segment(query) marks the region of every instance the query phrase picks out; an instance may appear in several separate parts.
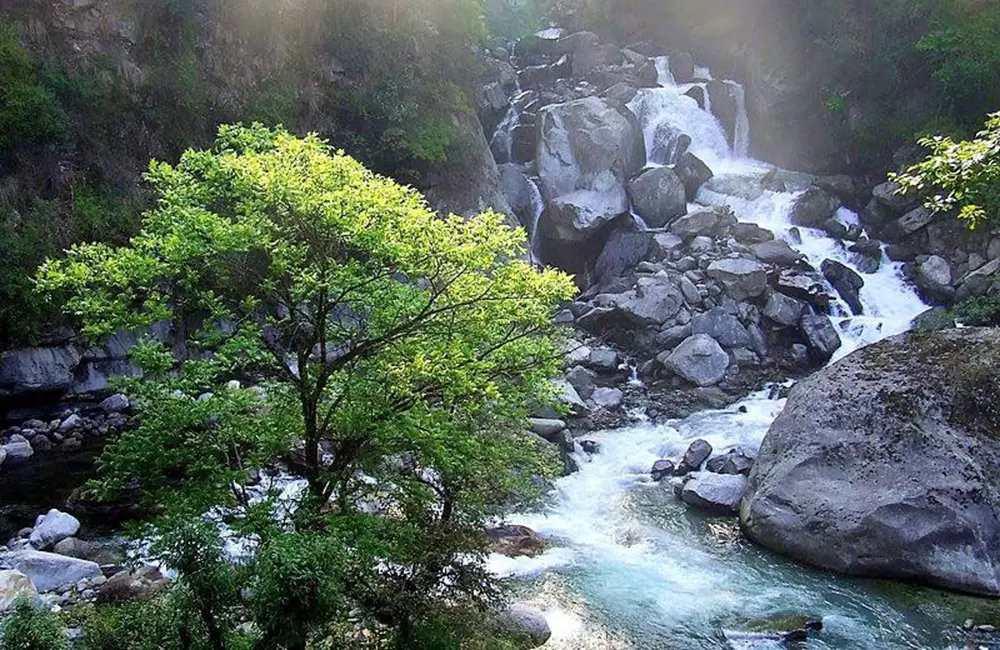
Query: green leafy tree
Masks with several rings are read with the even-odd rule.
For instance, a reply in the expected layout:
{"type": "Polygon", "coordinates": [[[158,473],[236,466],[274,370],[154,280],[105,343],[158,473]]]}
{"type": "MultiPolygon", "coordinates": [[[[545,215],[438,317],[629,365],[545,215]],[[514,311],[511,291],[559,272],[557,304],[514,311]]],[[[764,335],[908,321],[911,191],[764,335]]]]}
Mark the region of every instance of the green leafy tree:
{"type": "Polygon", "coordinates": [[[534,477],[547,474],[553,464],[523,434],[526,402],[549,394],[561,344],[551,323],[556,306],[575,292],[570,278],[555,271],[535,269],[523,259],[525,233],[507,228],[499,214],[487,213],[470,220],[431,213],[419,193],[373,173],[314,136],[302,138],[256,125],[223,127],[213,150],[187,151],[176,166],[153,162],[147,175],[160,200],[144,217],[142,231],[125,247],[91,244],[74,247],[65,259],[44,264],[38,279],[43,290],[61,293],[91,338],[172,322],[172,338],[147,336],[132,352],[145,377],[124,384],[138,406],[141,425],[121,436],[104,454],[96,490],[112,496],[138,479],[149,502],[161,510],[162,559],[180,571],[206,630],[218,629],[213,647],[226,647],[227,608],[239,608],[256,623],[259,648],[304,648],[315,639],[335,638],[348,647],[358,628],[403,647],[447,611],[479,611],[499,598],[496,581],[485,569],[485,526],[507,510],[512,495],[532,495],[534,477]],[[247,592],[214,592],[205,585],[229,584],[223,573],[194,569],[218,565],[217,557],[191,555],[191,544],[171,542],[180,522],[206,519],[228,523],[229,543],[245,550],[247,592]],[[271,480],[257,471],[282,463],[302,479],[297,484],[271,480]]]}
{"type": "Polygon", "coordinates": [[[928,195],[925,206],[935,213],[954,212],[972,227],[988,221],[995,221],[1000,211],[1000,113],[992,114],[983,129],[973,140],[957,141],[943,135],[921,139],[920,144],[931,151],[926,159],[912,166],[902,174],[889,177],[901,185],[901,191],[928,195]]]}

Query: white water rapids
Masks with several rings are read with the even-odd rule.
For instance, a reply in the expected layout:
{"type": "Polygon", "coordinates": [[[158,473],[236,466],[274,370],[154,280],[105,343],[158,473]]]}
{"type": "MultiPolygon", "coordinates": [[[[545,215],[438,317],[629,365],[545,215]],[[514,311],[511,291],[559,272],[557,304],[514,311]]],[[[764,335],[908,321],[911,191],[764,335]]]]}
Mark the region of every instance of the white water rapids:
{"type": "MultiPolygon", "coordinates": [[[[580,471],[557,482],[555,495],[545,511],[515,516],[512,522],[527,525],[552,542],[552,548],[537,558],[491,557],[493,571],[514,578],[520,596],[545,611],[554,635],[545,647],[578,650],[590,648],[681,649],[786,647],[774,641],[738,639],[726,632],[741,629],[745,622],[777,615],[798,614],[823,617],[825,631],[798,647],[879,650],[960,647],[953,626],[964,621],[964,607],[975,600],[913,587],[844,578],[800,566],[748,544],[737,546],[721,543],[709,533],[709,524],[733,520],[709,520],[676,501],[669,488],[652,482],[648,473],[655,459],[679,457],[693,440],[704,437],[719,453],[740,445],[756,449],[785,402],[757,394],[723,411],[708,411],[662,426],[647,424],[598,434],[602,451],[594,456],[577,453],[580,471]]],[[[800,228],[801,243],[794,241],[789,215],[794,200],[809,184],[800,175],[786,174],[789,192],[764,191],[758,182],[771,169],[766,164],[734,154],[717,120],[683,93],[691,86],[673,84],[665,59],[658,61],[663,88],[641,90],[630,106],[641,121],[649,150],[656,128],[664,122],[693,138],[690,151],[705,161],[720,180],[698,194],[699,204],[730,206],[740,221],[756,223],[790,242],[817,270],[824,259],[834,259],[856,269],[851,253],[823,232],[800,228]]],[[[927,308],[901,276],[899,265],[884,258],[877,273],[862,274],[866,284],[859,294],[865,315],[854,318],[841,302],[833,319],[844,342],[837,359],[862,346],[908,329],[912,319],[927,308]]],[[[844,209],[837,216],[845,224],[856,222],[857,216],[844,209]]]]}

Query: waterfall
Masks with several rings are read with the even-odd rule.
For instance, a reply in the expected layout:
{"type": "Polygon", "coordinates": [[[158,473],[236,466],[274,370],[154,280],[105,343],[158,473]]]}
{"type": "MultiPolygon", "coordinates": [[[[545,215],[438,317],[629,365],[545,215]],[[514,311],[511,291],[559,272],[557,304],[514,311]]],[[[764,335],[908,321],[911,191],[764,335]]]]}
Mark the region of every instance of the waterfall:
{"type": "Polygon", "coordinates": [[[540,218],[545,209],[545,203],[536,180],[528,178],[531,197],[532,224],[529,235],[529,249],[531,257],[533,263],[540,263],[540,258],[537,248],[538,244],[538,234],[540,218]]]}
{"type": "Polygon", "coordinates": [[[731,83],[731,87],[733,88],[736,95],[737,109],[737,118],[735,127],[734,144],[733,148],[736,155],[740,157],[745,157],[749,154],[750,140],[750,131],[749,120],[746,106],[745,89],[741,84],[731,83]]]}
{"type": "MultiPolygon", "coordinates": [[[[785,403],[763,391],[727,409],[703,412],[665,424],[640,423],[634,427],[598,433],[602,451],[597,455],[575,454],[581,470],[558,481],[552,503],[542,511],[513,518],[553,541],[553,547],[537,558],[491,558],[491,569],[529,583],[534,603],[544,611],[554,634],[546,647],[576,650],[591,648],[643,648],[694,649],[778,647],[728,638],[726,629],[739,629],[740,621],[795,612],[823,617],[825,627],[819,647],[894,650],[948,645],[939,632],[954,623],[943,613],[920,612],[863,582],[840,580],[752,548],[738,551],[712,541],[707,520],[691,514],[663,486],[652,483],[648,472],[654,460],[680,456],[694,439],[707,439],[719,454],[739,446],[756,449],[785,403]]],[[[717,177],[695,197],[704,206],[730,206],[739,221],[756,223],[789,242],[817,269],[825,259],[834,259],[859,272],[866,282],[859,295],[865,314],[857,317],[838,299],[833,320],[844,342],[835,360],[858,348],[907,329],[912,319],[926,308],[902,274],[900,265],[885,258],[876,273],[861,273],[844,244],[815,229],[797,228],[801,243],[793,235],[790,214],[795,201],[811,182],[809,177],[786,174],[790,192],[764,190],[762,180],[772,167],[747,158],[750,134],[742,88],[738,92],[739,115],[734,146],[730,147],[718,120],[683,93],[692,86],[675,85],[665,56],[656,60],[662,88],[641,89],[629,105],[640,121],[649,151],[662,124],[679,130],[693,138],[690,150],[713,169],[717,177]]],[[[846,223],[856,222],[856,215],[843,209],[837,218],[846,223]]]]}

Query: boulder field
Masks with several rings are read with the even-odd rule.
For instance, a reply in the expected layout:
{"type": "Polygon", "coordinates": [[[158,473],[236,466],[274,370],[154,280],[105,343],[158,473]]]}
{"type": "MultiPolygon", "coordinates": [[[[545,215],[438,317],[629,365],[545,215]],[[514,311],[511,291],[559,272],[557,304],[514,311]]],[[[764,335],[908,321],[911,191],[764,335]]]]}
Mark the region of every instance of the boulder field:
{"type": "Polygon", "coordinates": [[[741,505],[741,522],[747,535],[760,544],[805,563],[846,574],[906,580],[973,593],[1000,597],[1000,331],[981,329],[963,329],[940,332],[903,334],[862,349],[800,382],[792,389],[785,409],[769,429],[749,477],[747,494],[741,505]]]}

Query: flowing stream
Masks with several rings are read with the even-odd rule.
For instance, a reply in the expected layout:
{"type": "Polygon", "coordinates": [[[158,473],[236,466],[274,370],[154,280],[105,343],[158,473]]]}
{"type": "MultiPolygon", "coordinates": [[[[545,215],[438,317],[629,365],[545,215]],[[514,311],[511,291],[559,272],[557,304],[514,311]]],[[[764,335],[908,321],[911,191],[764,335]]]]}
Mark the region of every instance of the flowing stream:
{"type": "MultiPolygon", "coordinates": [[[[637,649],[782,648],[780,642],[739,634],[753,622],[775,616],[802,615],[822,617],[825,630],[799,647],[884,650],[969,647],[956,626],[993,606],[987,601],[905,585],[845,578],[798,565],[748,543],[720,540],[718,525],[734,526],[733,519],[710,519],[691,511],[675,499],[669,487],[651,482],[648,472],[655,459],[678,457],[695,438],[708,439],[718,454],[736,446],[757,447],[785,401],[768,398],[766,391],[723,411],[707,411],[661,426],[646,424],[597,434],[602,450],[594,456],[577,453],[580,471],[557,482],[555,494],[546,510],[513,518],[554,542],[552,548],[537,558],[490,558],[494,572],[514,577],[521,596],[545,611],[554,635],[546,647],[573,649],[637,649]]],[[[658,61],[663,88],[642,90],[630,104],[642,123],[648,148],[659,124],[665,123],[693,137],[690,150],[708,163],[718,178],[696,198],[703,205],[729,205],[740,221],[758,223],[803,253],[817,270],[824,259],[835,259],[857,270],[851,252],[819,230],[799,229],[800,243],[789,220],[791,205],[810,182],[800,175],[785,173],[787,192],[765,191],[760,182],[770,166],[735,154],[716,119],[683,94],[690,86],[674,84],[664,60],[658,61]]],[[[834,319],[844,343],[835,360],[864,345],[907,330],[912,319],[927,308],[901,276],[899,265],[884,258],[878,272],[862,275],[866,283],[860,293],[865,315],[854,317],[843,303],[836,304],[834,319]]],[[[856,215],[843,209],[837,217],[847,225],[856,221],[856,215]]]]}

